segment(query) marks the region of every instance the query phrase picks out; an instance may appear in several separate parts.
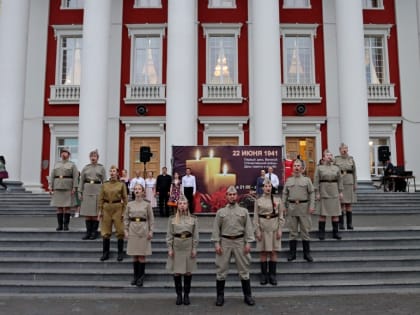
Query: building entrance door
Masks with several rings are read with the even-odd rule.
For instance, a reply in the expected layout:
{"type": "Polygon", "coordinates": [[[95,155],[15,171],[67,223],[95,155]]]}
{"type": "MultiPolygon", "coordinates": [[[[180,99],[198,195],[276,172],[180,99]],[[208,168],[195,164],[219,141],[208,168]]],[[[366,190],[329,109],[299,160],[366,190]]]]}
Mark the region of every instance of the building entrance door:
{"type": "Polygon", "coordinates": [[[130,165],[129,174],[130,178],[135,176],[135,170],[141,170],[141,176],[145,178],[147,174],[144,174],[144,163],[140,162],[140,146],[149,146],[153,155],[151,158],[150,162],[146,163],[146,171],[152,171],[155,178],[159,175],[160,171],[160,137],[132,137],[130,140],[130,165]]]}
{"type": "Polygon", "coordinates": [[[313,180],[316,164],[316,158],[315,137],[286,137],[286,157],[289,159],[296,159],[299,154],[301,159],[305,162],[306,166],[305,174],[313,180]]]}

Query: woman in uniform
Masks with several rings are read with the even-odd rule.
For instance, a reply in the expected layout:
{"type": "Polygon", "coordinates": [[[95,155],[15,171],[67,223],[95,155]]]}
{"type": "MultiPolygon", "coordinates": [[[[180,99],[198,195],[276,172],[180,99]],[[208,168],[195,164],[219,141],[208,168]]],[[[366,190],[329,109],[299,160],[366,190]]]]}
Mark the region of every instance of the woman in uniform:
{"type": "Polygon", "coordinates": [[[323,164],[318,165],[315,172],[314,183],[315,197],[319,204],[319,210],[320,214],[319,219],[319,240],[325,240],[325,234],[326,216],[331,217],[333,229],[333,238],[340,240],[341,237],[338,233],[338,226],[339,216],[341,213],[340,199],[342,199],[343,193],[342,195],[343,187],[341,173],[339,167],[333,164],[333,155],[327,148],[323,153],[323,164]]]}
{"type": "Polygon", "coordinates": [[[70,210],[71,207],[75,206],[75,197],[74,195],[77,189],[79,173],[75,164],[69,160],[71,154],[68,148],[62,148],[60,154],[61,160],[56,163],[51,171],[49,179],[49,191],[52,196],[51,205],[57,207],[57,217],[58,225],[56,229],[58,231],[65,230],[65,231],[69,230],[69,224],[71,215],[70,210]]]}
{"type": "Polygon", "coordinates": [[[118,251],[117,261],[122,261],[124,256],[123,250],[124,246],[124,230],[123,217],[125,208],[127,204],[127,191],[124,183],[121,182],[118,177],[118,168],[112,164],[109,171],[110,173],[110,180],[106,182],[102,185],[98,200],[99,216],[101,220],[101,233],[103,240],[103,254],[100,260],[104,261],[109,259],[110,247],[110,238],[112,234],[112,228],[114,224],[116,232],[118,251]]]}
{"type": "Polygon", "coordinates": [[[260,253],[261,277],[260,282],[263,286],[269,282],[273,285],[277,285],[276,275],[277,253],[281,248],[282,227],[285,221],[283,215],[284,211],[284,207],[281,199],[272,195],[272,185],[270,179],[265,179],[262,196],[256,200],[254,210],[254,220],[255,235],[257,242],[256,248],[260,253]],[[269,258],[269,262],[267,262],[267,258],[269,258]]]}
{"type": "Polygon", "coordinates": [[[344,213],[346,216],[347,230],[353,230],[352,219],[352,203],[356,203],[357,199],[356,191],[357,187],[356,165],[352,156],[349,156],[348,151],[348,146],[342,142],[339,149],[340,155],[335,157],[335,161],[334,164],[338,166],[340,169],[343,182],[343,197],[341,200],[341,208],[342,212],[339,218],[339,229],[344,229],[344,213]]]}
{"type": "Polygon", "coordinates": [[[152,254],[151,241],[153,236],[154,222],[154,217],[152,208],[150,202],[144,199],[144,187],[140,184],[136,184],[134,188],[135,200],[129,202],[124,215],[124,225],[125,237],[128,241],[127,246],[127,254],[133,257],[133,274],[134,276],[131,285],[143,286],[145,274],[145,270],[146,256],[150,256],[152,254]]]}
{"type": "Polygon", "coordinates": [[[197,217],[190,215],[188,207],[188,201],[185,196],[181,196],[178,201],[176,214],[169,218],[166,239],[168,250],[167,270],[174,274],[174,281],[176,293],[177,294],[176,305],[190,305],[189,295],[191,286],[192,272],[196,270],[197,265],[196,258],[199,239],[198,224],[197,217]],[[182,296],[182,275],[184,275],[184,296],[182,296]]]}
{"type": "Polygon", "coordinates": [[[106,171],[103,165],[98,163],[99,155],[98,151],[96,150],[90,152],[89,156],[91,163],[84,167],[81,173],[79,187],[79,199],[82,200],[80,214],[85,217],[86,235],[81,239],[86,240],[95,240],[98,236],[98,228],[99,224],[98,217],[98,197],[101,188],[106,178],[106,171]]]}

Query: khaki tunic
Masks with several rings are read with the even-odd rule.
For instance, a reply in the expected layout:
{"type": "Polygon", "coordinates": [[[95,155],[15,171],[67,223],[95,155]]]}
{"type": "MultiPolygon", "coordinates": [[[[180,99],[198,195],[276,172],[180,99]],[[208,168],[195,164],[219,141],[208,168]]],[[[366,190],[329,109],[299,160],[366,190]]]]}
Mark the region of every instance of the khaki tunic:
{"type": "Polygon", "coordinates": [[[281,239],[278,240],[276,236],[279,231],[281,231],[285,222],[283,214],[284,212],[284,208],[282,200],[278,197],[274,197],[274,210],[273,207],[273,203],[271,198],[271,194],[264,194],[256,200],[254,208],[254,216],[253,220],[256,236],[261,235],[262,239],[261,241],[257,240],[256,247],[257,251],[261,251],[268,252],[281,250],[281,239]],[[265,217],[260,217],[260,215],[265,216],[273,215],[273,209],[276,217],[269,218],[265,217]]]}
{"type": "Polygon", "coordinates": [[[249,243],[255,241],[252,224],[249,214],[247,209],[240,207],[236,202],[233,206],[229,204],[217,211],[214,222],[211,240],[220,245],[223,251],[221,255],[216,255],[216,274],[217,280],[225,280],[227,276],[231,257],[234,256],[239,275],[242,280],[249,280],[249,269],[251,261],[251,254],[244,254],[244,246],[249,243]],[[232,239],[221,237],[224,236],[234,236],[243,235],[243,237],[232,239]]]}
{"type": "Polygon", "coordinates": [[[119,240],[124,238],[124,229],[123,218],[124,210],[127,204],[127,191],[124,183],[117,180],[110,180],[102,185],[100,193],[98,199],[98,205],[99,213],[102,214],[101,230],[101,234],[103,238],[110,238],[112,231],[112,225],[114,224],[116,231],[116,236],[119,240]]]}
{"type": "Polygon", "coordinates": [[[343,182],[343,198],[340,202],[348,204],[357,202],[357,195],[354,189],[355,185],[357,182],[356,165],[354,160],[352,156],[336,156],[334,164],[340,168],[343,182]]]}
{"type": "Polygon", "coordinates": [[[311,179],[302,175],[297,176],[292,176],[287,179],[283,191],[283,199],[287,212],[289,232],[289,240],[297,240],[299,233],[299,225],[302,240],[310,240],[310,232],[312,223],[311,220],[311,215],[309,209],[314,209],[315,205],[315,194],[311,179]]]}
{"type": "Polygon", "coordinates": [[[83,197],[81,205],[80,215],[84,216],[98,216],[98,198],[102,184],[106,178],[106,170],[102,164],[96,163],[98,164],[89,164],[84,167],[81,173],[80,181],[79,186],[79,192],[81,192],[83,197]]]}
{"type": "Polygon", "coordinates": [[[148,256],[152,254],[151,241],[147,239],[149,233],[153,233],[154,227],[154,217],[152,208],[150,202],[146,200],[141,200],[139,201],[136,200],[128,202],[124,216],[124,223],[125,231],[128,235],[127,250],[127,254],[133,256],[148,256]],[[141,218],[141,222],[131,221],[129,218],[141,218]]]}
{"type": "Polygon", "coordinates": [[[168,250],[172,249],[174,253],[173,257],[168,257],[166,268],[169,272],[179,274],[191,273],[197,269],[197,259],[190,256],[193,251],[197,252],[197,249],[199,241],[199,237],[198,220],[196,216],[185,216],[183,215],[179,216],[179,223],[176,222],[176,216],[174,215],[169,218],[166,239],[168,250]],[[193,237],[183,238],[175,235],[185,233],[191,233],[193,237]]]}
{"type": "Polygon", "coordinates": [[[72,189],[77,189],[78,183],[79,172],[76,166],[72,161],[68,160],[63,160],[57,162],[54,167],[51,171],[49,181],[50,179],[49,185],[52,189],[53,193],[51,201],[51,206],[60,207],[72,207],[76,205],[75,199],[72,193],[72,189]]]}
{"type": "Polygon", "coordinates": [[[315,172],[314,185],[315,193],[320,194],[319,207],[319,214],[322,216],[339,216],[341,213],[341,206],[339,198],[339,193],[343,192],[343,186],[341,174],[340,169],[336,165],[330,164],[326,164],[324,165],[318,165],[318,166],[315,172]]]}

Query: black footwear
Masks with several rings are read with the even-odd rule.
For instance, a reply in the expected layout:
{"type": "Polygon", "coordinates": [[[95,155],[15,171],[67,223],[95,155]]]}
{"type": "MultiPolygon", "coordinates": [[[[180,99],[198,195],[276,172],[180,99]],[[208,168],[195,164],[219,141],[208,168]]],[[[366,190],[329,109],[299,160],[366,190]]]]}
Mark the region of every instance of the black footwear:
{"type": "Polygon", "coordinates": [[[306,261],[311,262],[313,262],[313,259],[311,255],[310,254],[310,241],[306,240],[304,240],[302,241],[303,251],[303,257],[306,261]]]}
{"type": "Polygon", "coordinates": [[[247,280],[241,280],[242,288],[244,296],[244,302],[248,305],[252,306],[256,303],[255,302],[252,297],[251,292],[250,280],[249,279],[247,280]]]}
{"type": "Polygon", "coordinates": [[[81,238],[83,239],[81,240],[88,240],[90,237],[92,229],[92,222],[94,221],[89,220],[85,220],[86,232],[85,236],[81,238]]]}
{"type": "Polygon", "coordinates": [[[190,303],[189,295],[191,286],[192,275],[184,275],[184,291],[183,304],[185,305],[189,305],[190,303]]]}
{"type": "Polygon", "coordinates": [[[332,222],[333,230],[332,232],[333,236],[331,236],[335,239],[340,240],[343,238],[338,234],[338,222],[332,222]]]}
{"type": "Polygon", "coordinates": [[[98,230],[99,225],[99,221],[95,220],[93,220],[91,224],[91,232],[89,238],[89,240],[93,240],[97,239],[98,235],[99,235],[98,230]]]}
{"type": "Polygon", "coordinates": [[[57,219],[58,225],[56,229],[56,231],[62,231],[63,229],[63,213],[57,213],[57,219]]]}
{"type": "Polygon", "coordinates": [[[224,304],[224,296],[225,280],[217,280],[216,283],[217,295],[216,306],[223,306],[224,304]]]}
{"type": "Polygon", "coordinates": [[[351,211],[347,211],[346,214],[347,224],[347,228],[348,230],[352,230],[354,229],[352,223],[352,213],[351,211]]]}
{"type": "Polygon", "coordinates": [[[272,285],[277,285],[276,273],[276,269],[277,263],[276,261],[269,261],[269,283],[272,285]]]}
{"type": "Polygon", "coordinates": [[[319,227],[318,236],[320,240],[325,240],[325,228],[326,222],[324,221],[319,221],[318,224],[319,227]]]}
{"type": "Polygon", "coordinates": [[[102,261],[108,260],[109,259],[110,243],[110,239],[108,238],[104,238],[103,241],[103,254],[101,258],[99,259],[102,261]]]}
{"type": "Polygon", "coordinates": [[[133,261],[133,280],[131,281],[131,285],[136,285],[137,281],[139,277],[139,272],[140,262],[136,260],[137,261],[133,261]]]}
{"type": "Polygon", "coordinates": [[[289,243],[289,250],[290,248],[289,254],[287,258],[288,261],[292,261],[296,259],[296,252],[297,244],[297,240],[290,240],[289,243]]]}
{"type": "Polygon", "coordinates": [[[117,242],[118,253],[117,257],[117,261],[123,261],[124,255],[123,248],[124,250],[124,240],[122,239],[118,239],[117,242]]]}
{"type": "Polygon", "coordinates": [[[340,230],[344,230],[345,229],[344,224],[344,218],[343,211],[342,213],[339,217],[339,228],[340,230]]]}
{"type": "Polygon", "coordinates": [[[140,261],[139,266],[139,274],[138,278],[136,282],[136,286],[138,287],[142,287],[143,285],[144,280],[145,276],[145,263],[141,263],[140,261]]]}
{"type": "Polygon", "coordinates": [[[268,262],[266,261],[262,262],[260,262],[261,271],[260,280],[260,284],[262,285],[266,285],[268,282],[268,277],[267,273],[268,267],[268,262]]]}
{"type": "Polygon", "coordinates": [[[69,213],[64,213],[63,220],[63,229],[64,231],[68,231],[69,229],[70,218],[71,214],[69,213]]]}
{"type": "Polygon", "coordinates": [[[177,293],[176,305],[180,305],[183,304],[182,291],[182,282],[181,275],[176,275],[175,277],[174,275],[174,280],[176,295],[177,293]]]}

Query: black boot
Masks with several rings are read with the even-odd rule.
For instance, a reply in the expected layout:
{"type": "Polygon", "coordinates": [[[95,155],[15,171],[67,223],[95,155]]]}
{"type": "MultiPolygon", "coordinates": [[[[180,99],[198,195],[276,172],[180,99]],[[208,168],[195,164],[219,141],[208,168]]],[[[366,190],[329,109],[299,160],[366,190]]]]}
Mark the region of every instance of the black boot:
{"type": "Polygon", "coordinates": [[[124,251],[123,253],[124,247],[124,240],[122,239],[118,239],[117,242],[118,253],[117,257],[117,261],[123,261],[124,255],[124,251]]]}
{"type": "Polygon", "coordinates": [[[250,280],[249,279],[247,280],[241,280],[242,288],[244,296],[244,301],[246,304],[251,306],[255,304],[255,302],[252,297],[251,292],[250,280]]]}
{"type": "Polygon", "coordinates": [[[69,229],[70,218],[71,214],[69,213],[64,213],[63,220],[63,229],[64,231],[68,231],[69,229]]]}
{"type": "Polygon", "coordinates": [[[318,236],[320,240],[325,240],[325,228],[326,222],[319,221],[318,223],[319,227],[319,229],[318,236]]]}
{"type": "Polygon", "coordinates": [[[292,261],[296,259],[296,252],[297,244],[297,240],[290,240],[289,243],[289,247],[290,251],[287,259],[288,261],[292,261]]]}
{"type": "Polygon", "coordinates": [[[185,305],[189,305],[190,303],[189,295],[191,286],[192,275],[184,275],[184,291],[183,304],[185,305]]]}
{"type": "Polygon", "coordinates": [[[352,213],[351,211],[347,211],[346,214],[347,224],[347,228],[348,230],[352,230],[354,229],[352,223],[352,213]]]}
{"type": "Polygon", "coordinates": [[[341,240],[341,236],[338,233],[338,222],[332,222],[333,230],[332,232],[333,236],[334,239],[341,240]]]}
{"type": "Polygon", "coordinates": [[[57,213],[57,219],[58,225],[56,229],[56,231],[62,231],[63,229],[63,213],[57,213]]]}
{"type": "Polygon", "coordinates": [[[344,230],[345,229],[344,224],[344,216],[343,211],[342,213],[339,217],[339,228],[340,230],[344,230]]]}
{"type": "Polygon", "coordinates": [[[84,240],[88,240],[90,237],[92,230],[92,222],[94,221],[89,220],[85,220],[86,232],[85,236],[81,239],[84,240]]]}
{"type": "Polygon", "coordinates": [[[272,285],[277,285],[276,273],[276,269],[277,263],[276,261],[269,261],[269,283],[272,285]]]}
{"type": "Polygon", "coordinates": [[[174,280],[176,295],[177,293],[176,305],[180,305],[183,304],[182,293],[182,282],[181,275],[176,275],[178,276],[174,276],[174,280]]]}
{"type": "Polygon", "coordinates": [[[217,295],[216,306],[223,306],[224,304],[224,296],[225,280],[217,280],[216,283],[217,295]]]}
{"type": "Polygon", "coordinates": [[[139,277],[139,270],[140,262],[136,260],[137,261],[133,261],[133,280],[131,281],[131,285],[136,285],[137,281],[139,277]]]}
{"type": "Polygon", "coordinates": [[[267,276],[268,262],[266,261],[262,262],[260,262],[261,271],[260,282],[261,285],[266,285],[268,282],[268,274],[267,276]]]}
{"type": "Polygon", "coordinates": [[[110,243],[110,239],[108,238],[104,238],[103,241],[103,254],[101,258],[99,259],[102,261],[108,260],[109,259],[110,243]]]}
{"type": "Polygon", "coordinates": [[[94,220],[92,221],[91,222],[91,232],[89,238],[90,240],[94,240],[97,239],[99,232],[98,234],[99,221],[95,220],[94,220]]]}
{"type": "Polygon", "coordinates": [[[142,287],[143,285],[144,280],[145,276],[145,263],[141,263],[140,261],[139,266],[139,274],[138,278],[136,282],[137,287],[142,287]]]}
{"type": "Polygon", "coordinates": [[[302,241],[303,249],[303,257],[306,261],[311,262],[313,262],[313,259],[310,254],[310,241],[306,240],[304,240],[302,241]]]}

